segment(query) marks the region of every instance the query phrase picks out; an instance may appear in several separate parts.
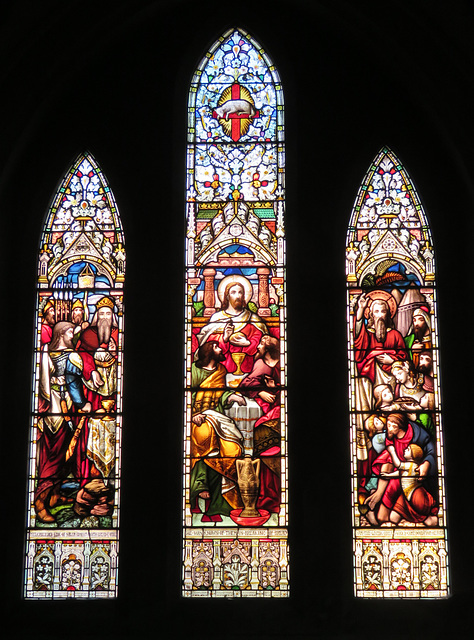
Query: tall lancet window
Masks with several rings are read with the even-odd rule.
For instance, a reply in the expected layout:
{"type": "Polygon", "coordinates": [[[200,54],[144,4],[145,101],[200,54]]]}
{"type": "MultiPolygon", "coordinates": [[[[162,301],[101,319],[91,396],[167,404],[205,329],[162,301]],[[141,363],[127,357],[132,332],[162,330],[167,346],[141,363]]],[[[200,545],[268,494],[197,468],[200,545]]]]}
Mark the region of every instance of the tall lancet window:
{"type": "Polygon", "coordinates": [[[100,168],[89,153],[79,156],[61,182],[47,214],[41,238],[38,265],[31,431],[29,457],[29,504],[27,522],[25,597],[29,599],[94,598],[114,598],[117,594],[118,542],[120,499],[120,455],[122,420],[123,291],[125,268],[125,255],[122,228],[114,197],[100,168]]]}
{"type": "Polygon", "coordinates": [[[284,195],[284,163],[283,94],[278,74],[265,51],[246,32],[234,28],[223,35],[206,54],[192,78],[188,106],[187,185],[186,198],[186,320],[184,466],[183,503],[184,518],[183,555],[183,596],[191,597],[288,596],[288,545],[286,379],[286,343],[284,195]]]}
{"type": "Polygon", "coordinates": [[[449,595],[443,443],[441,412],[435,267],[433,245],[429,226],[418,195],[406,171],[392,151],[384,147],[374,160],[361,186],[354,205],[347,238],[346,256],[352,464],[352,482],[355,595],[361,597],[443,598],[449,595]]]}

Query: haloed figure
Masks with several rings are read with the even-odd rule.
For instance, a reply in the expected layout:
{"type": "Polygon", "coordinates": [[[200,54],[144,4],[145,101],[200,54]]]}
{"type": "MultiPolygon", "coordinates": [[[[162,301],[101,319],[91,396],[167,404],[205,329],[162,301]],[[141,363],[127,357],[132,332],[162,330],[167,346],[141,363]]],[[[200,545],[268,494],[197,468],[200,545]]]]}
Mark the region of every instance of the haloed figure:
{"type": "Polygon", "coordinates": [[[369,379],[372,384],[388,383],[391,376],[391,365],[397,360],[402,361],[406,359],[406,350],[403,338],[399,331],[394,328],[389,305],[386,300],[377,298],[371,301],[363,292],[358,299],[354,330],[355,336],[356,361],[359,375],[369,379]],[[367,323],[364,322],[364,315],[367,315],[367,323]]]}
{"type": "Polygon", "coordinates": [[[251,370],[253,363],[253,357],[257,351],[257,346],[262,335],[268,333],[265,323],[259,316],[248,309],[248,304],[252,288],[249,281],[241,276],[228,276],[228,281],[225,277],[222,282],[225,287],[222,294],[222,303],[221,310],[214,313],[211,317],[209,322],[201,331],[197,337],[199,346],[210,340],[216,340],[222,349],[224,356],[224,365],[229,373],[234,373],[238,367],[232,357],[232,353],[244,353],[245,356],[241,364],[242,372],[247,373],[251,370]]]}

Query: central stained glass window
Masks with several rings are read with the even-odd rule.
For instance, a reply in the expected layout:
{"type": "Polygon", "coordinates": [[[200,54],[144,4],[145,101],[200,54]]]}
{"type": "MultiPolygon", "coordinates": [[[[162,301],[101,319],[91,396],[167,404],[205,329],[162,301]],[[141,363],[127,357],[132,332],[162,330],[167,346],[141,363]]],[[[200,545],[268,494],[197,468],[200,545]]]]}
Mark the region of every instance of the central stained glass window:
{"type": "Polygon", "coordinates": [[[284,173],[285,169],[283,95],[278,73],[264,50],[246,32],[234,28],[222,36],[206,54],[192,78],[188,104],[187,183],[186,200],[186,282],[183,525],[183,595],[187,597],[288,597],[287,415],[286,410],[286,270],[284,218],[284,173]]]}

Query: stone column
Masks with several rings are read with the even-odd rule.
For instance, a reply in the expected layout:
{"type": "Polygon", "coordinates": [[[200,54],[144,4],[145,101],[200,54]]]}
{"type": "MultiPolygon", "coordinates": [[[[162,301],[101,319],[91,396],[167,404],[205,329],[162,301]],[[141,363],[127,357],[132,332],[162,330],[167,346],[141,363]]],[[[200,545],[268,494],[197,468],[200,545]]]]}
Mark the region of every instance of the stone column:
{"type": "Polygon", "coordinates": [[[216,269],[208,268],[203,270],[204,282],[204,316],[211,316],[215,311],[215,297],[214,282],[214,278],[216,274],[216,269]]]}
{"type": "Polygon", "coordinates": [[[257,274],[259,279],[258,284],[258,305],[259,307],[258,314],[263,317],[269,316],[271,315],[271,311],[269,307],[269,281],[270,269],[266,268],[257,268],[257,274]]]}

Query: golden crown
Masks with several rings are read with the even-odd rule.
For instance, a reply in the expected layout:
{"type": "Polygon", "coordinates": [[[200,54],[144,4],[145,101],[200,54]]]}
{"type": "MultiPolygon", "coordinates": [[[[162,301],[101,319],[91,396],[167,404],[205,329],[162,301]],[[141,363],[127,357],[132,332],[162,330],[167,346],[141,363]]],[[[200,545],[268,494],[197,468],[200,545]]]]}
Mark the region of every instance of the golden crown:
{"type": "Polygon", "coordinates": [[[102,307],[108,307],[112,309],[114,308],[114,301],[108,297],[104,297],[98,301],[96,305],[97,310],[98,309],[102,307]]]}

